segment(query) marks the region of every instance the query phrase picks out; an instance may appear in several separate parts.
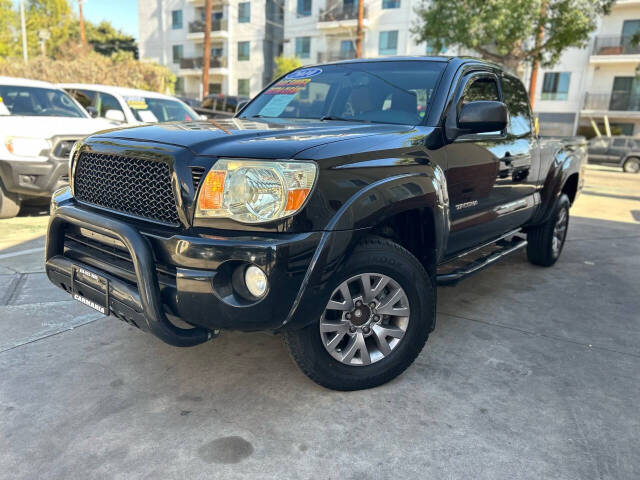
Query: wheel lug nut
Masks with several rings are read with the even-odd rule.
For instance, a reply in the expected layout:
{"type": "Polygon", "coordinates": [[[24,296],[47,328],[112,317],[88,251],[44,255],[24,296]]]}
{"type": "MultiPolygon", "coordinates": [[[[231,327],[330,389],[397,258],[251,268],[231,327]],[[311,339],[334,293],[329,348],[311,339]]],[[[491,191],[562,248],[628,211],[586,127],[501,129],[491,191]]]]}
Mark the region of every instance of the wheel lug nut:
{"type": "Polygon", "coordinates": [[[345,317],[347,320],[351,319],[351,313],[349,312],[347,312],[345,316],[345,317]]]}
{"type": "Polygon", "coordinates": [[[378,315],[374,315],[373,320],[377,322],[380,320],[380,316],[378,315]]]}
{"type": "Polygon", "coordinates": [[[358,300],[355,303],[356,306],[358,307],[362,306],[362,301],[358,300]]]}
{"type": "Polygon", "coordinates": [[[370,332],[370,328],[368,326],[363,328],[363,333],[368,334],[370,332]]]}
{"type": "Polygon", "coordinates": [[[349,329],[350,333],[355,333],[356,331],[356,327],[352,326],[349,329]]]}
{"type": "Polygon", "coordinates": [[[375,308],[376,305],[375,302],[371,302],[370,301],[369,306],[371,309],[375,308]]]}

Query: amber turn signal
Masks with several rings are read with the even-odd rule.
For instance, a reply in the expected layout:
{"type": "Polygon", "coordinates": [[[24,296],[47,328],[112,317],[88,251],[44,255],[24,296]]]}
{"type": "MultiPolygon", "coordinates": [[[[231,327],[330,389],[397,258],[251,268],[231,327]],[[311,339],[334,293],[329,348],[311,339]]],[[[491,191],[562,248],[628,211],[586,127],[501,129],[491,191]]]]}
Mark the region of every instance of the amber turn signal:
{"type": "Polygon", "coordinates": [[[211,170],[207,175],[202,185],[198,199],[198,207],[202,210],[216,210],[222,207],[224,187],[226,175],[226,171],[215,170],[211,170]]]}

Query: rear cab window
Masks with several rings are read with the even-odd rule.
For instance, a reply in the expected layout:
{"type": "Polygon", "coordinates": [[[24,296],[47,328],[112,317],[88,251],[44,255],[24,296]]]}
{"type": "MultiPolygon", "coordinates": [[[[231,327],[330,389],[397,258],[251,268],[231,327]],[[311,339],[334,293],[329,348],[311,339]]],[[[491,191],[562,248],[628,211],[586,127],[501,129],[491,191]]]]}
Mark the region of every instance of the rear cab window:
{"type": "Polygon", "coordinates": [[[509,115],[507,134],[517,137],[527,136],[531,134],[532,130],[532,116],[528,96],[524,87],[518,79],[505,75],[501,79],[504,102],[507,107],[509,115]]]}

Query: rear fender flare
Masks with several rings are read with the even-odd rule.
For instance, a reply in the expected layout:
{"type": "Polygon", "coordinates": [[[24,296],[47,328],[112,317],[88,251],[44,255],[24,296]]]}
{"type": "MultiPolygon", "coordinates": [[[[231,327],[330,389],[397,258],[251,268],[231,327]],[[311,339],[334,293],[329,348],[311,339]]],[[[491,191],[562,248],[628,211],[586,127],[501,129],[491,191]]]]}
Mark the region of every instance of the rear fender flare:
{"type": "Polygon", "coordinates": [[[557,199],[560,195],[567,180],[572,174],[580,172],[580,167],[582,160],[579,156],[581,152],[568,148],[561,148],[555,153],[541,192],[541,201],[540,208],[530,223],[532,225],[538,225],[544,223],[550,216],[553,212],[557,199]]]}

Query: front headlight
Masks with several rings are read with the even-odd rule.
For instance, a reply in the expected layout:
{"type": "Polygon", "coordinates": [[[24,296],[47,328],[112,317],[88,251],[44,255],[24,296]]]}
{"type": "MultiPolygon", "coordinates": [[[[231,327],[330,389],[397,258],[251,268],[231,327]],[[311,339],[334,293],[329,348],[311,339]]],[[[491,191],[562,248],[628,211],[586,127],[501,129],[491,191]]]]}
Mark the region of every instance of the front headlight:
{"type": "Polygon", "coordinates": [[[49,140],[41,138],[12,136],[5,137],[5,146],[10,153],[17,156],[30,157],[37,157],[42,156],[42,152],[46,150],[45,155],[48,154],[48,150],[51,148],[51,144],[49,140]]]}
{"type": "Polygon", "coordinates": [[[196,217],[227,218],[246,223],[261,223],[283,218],[294,214],[303,206],[315,182],[317,170],[316,164],[312,162],[275,161],[220,159],[210,170],[202,183],[200,190],[196,212],[196,217]]]}

